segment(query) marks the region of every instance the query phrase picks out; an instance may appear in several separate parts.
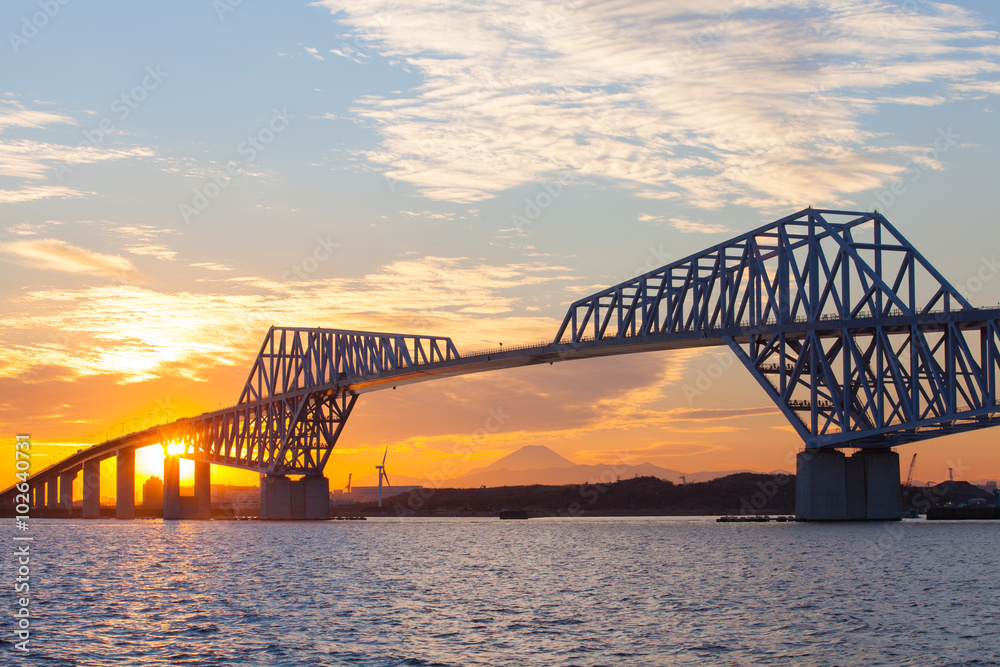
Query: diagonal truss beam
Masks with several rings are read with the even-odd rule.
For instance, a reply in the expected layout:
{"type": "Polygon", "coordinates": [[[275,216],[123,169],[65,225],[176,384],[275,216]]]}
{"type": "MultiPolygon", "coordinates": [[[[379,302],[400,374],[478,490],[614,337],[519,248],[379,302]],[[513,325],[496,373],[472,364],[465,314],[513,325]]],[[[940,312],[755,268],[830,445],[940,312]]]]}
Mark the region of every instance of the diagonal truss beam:
{"type": "Polygon", "coordinates": [[[270,328],[235,406],[125,436],[79,452],[37,474],[44,477],[114,453],[116,447],[172,441],[183,444],[188,458],[272,474],[321,474],[361,393],[433,378],[581,358],[727,344],[779,408],[808,447],[886,447],[1000,424],[997,383],[1000,372],[1000,309],[976,309],[879,213],[806,209],[570,304],[553,342],[461,356],[450,338],[314,328],[270,328]]]}

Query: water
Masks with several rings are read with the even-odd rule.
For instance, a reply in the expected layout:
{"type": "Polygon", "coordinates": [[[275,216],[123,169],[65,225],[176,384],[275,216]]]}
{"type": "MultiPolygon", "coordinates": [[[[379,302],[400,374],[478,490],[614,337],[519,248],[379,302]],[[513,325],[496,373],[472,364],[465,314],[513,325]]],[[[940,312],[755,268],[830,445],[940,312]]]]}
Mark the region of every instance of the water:
{"type": "MultiPolygon", "coordinates": [[[[704,518],[570,518],[504,522],[493,519],[373,519],[366,522],[287,523],[34,520],[32,651],[23,658],[7,642],[0,646],[0,664],[59,665],[789,665],[1000,665],[1000,523],[906,521],[900,524],[719,524],[704,518]]],[[[3,572],[13,579],[9,555],[3,572]]],[[[8,591],[4,610],[14,608],[8,591]]]]}

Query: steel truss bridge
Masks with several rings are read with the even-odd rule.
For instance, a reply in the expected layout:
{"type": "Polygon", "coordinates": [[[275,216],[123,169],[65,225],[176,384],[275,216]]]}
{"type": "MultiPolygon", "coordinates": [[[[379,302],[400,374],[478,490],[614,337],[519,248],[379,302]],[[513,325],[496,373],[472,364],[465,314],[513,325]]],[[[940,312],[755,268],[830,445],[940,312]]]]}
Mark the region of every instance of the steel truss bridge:
{"type": "MultiPolygon", "coordinates": [[[[125,448],[172,443],[186,459],[275,475],[321,475],[361,393],[438,378],[576,359],[661,350],[728,345],[810,448],[885,448],[1000,424],[996,382],[1000,365],[1000,309],[976,309],[879,213],[806,209],[572,303],[552,342],[461,354],[450,338],[316,328],[272,327],[267,334],[236,405],[116,438],[81,451],[33,476],[48,479],[125,448]]],[[[3,493],[4,503],[14,492],[13,487],[3,493]]]]}

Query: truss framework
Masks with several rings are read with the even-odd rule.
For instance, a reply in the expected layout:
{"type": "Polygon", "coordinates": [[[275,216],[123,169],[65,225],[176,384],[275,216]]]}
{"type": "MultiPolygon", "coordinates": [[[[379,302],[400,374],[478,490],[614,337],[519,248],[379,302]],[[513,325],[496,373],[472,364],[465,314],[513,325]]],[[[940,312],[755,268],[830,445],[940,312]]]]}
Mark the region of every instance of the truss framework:
{"type": "Polygon", "coordinates": [[[413,367],[457,359],[459,354],[450,338],[313,328],[272,328],[267,335],[241,394],[239,404],[245,404],[320,386],[327,386],[335,389],[365,377],[387,374],[413,367]]]}
{"type": "Polygon", "coordinates": [[[556,342],[577,347],[696,335],[729,345],[810,447],[839,446],[885,447],[997,423],[998,311],[977,311],[881,214],[807,209],[719,245],[572,303],[556,336],[556,342]]]}
{"type": "Polygon", "coordinates": [[[1000,423],[996,384],[1000,363],[1000,310],[975,310],[881,214],[807,209],[571,304],[553,343],[461,357],[450,338],[311,328],[270,328],[235,406],[157,428],[157,437],[184,445],[184,457],[271,474],[321,474],[361,392],[398,379],[481,371],[504,366],[498,359],[542,363],[565,359],[692,345],[729,345],[810,447],[884,447],[1000,423]]]}
{"type": "Polygon", "coordinates": [[[231,408],[180,422],[168,438],[184,444],[185,457],[272,474],[321,474],[352,410],[358,397],[345,388],[367,378],[459,359],[457,349],[449,338],[323,329],[271,327],[254,363],[237,405],[231,408]]]}
{"type": "Polygon", "coordinates": [[[943,313],[972,307],[881,214],[807,209],[708,249],[572,303],[555,338],[556,342],[577,343],[603,339],[689,332],[710,332],[716,329],[885,317],[895,314],[930,313],[938,309],[943,313]],[[929,299],[920,299],[928,287],[933,291],[929,299]]]}
{"type": "Polygon", "coordinates": [[[812,329],[805,332],[752,334],[744,344],[731,335],[724,338],[773,400],[809,447],[850,446],[871,448],[895,446],[942,435],[1000,424],[995,383],[1000,362],[997,320],[980,321],[890,325],[884,322],[867,326],[842,324],[838,329],[812,329]]]}

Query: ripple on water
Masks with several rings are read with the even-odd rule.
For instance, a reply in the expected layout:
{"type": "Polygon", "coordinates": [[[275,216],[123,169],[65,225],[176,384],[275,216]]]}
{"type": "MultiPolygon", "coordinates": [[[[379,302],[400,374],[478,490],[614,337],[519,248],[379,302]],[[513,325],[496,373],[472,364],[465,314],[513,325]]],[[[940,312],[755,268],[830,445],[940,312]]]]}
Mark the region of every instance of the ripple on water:
{"type": "Polygon", "coordinates": [[[708,519],[534,520],[512,527],[497,521],[393,521],[268,524],[251,522],[121,523],[41,520],[35,537],[45,574],[38,586],[36,636],[25,665],[411,665],[911,665],[1000,665],[1000,620],[983,606],[1000,595],[997,524],[903,523],[887,544],[884,531],[872,526],[748,525],[734,528],[708,519]],[[880,544],[882,559],[871,558],[872,541],[880,544]]]}

